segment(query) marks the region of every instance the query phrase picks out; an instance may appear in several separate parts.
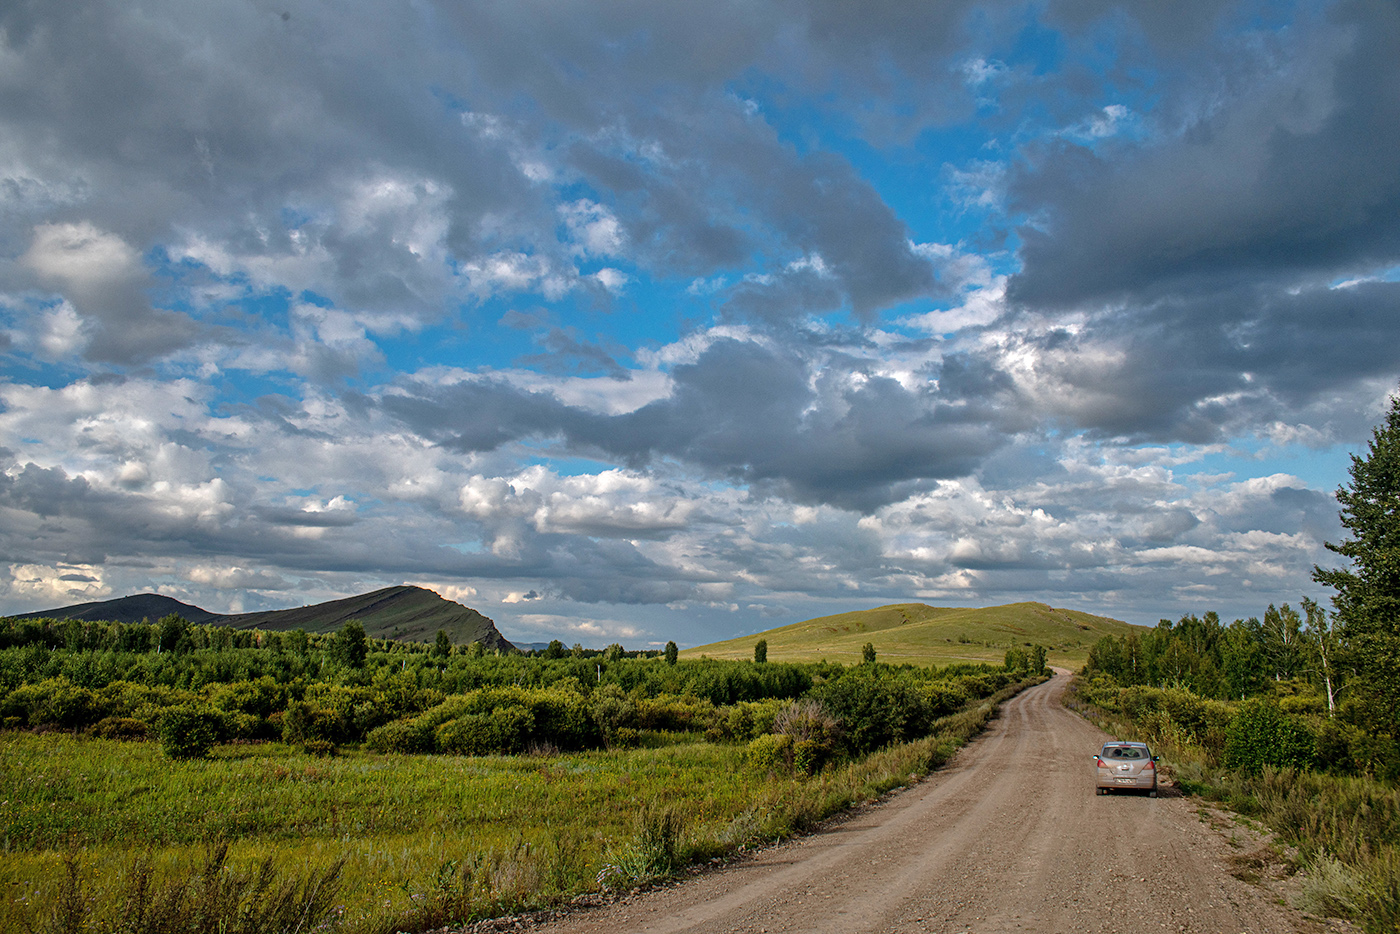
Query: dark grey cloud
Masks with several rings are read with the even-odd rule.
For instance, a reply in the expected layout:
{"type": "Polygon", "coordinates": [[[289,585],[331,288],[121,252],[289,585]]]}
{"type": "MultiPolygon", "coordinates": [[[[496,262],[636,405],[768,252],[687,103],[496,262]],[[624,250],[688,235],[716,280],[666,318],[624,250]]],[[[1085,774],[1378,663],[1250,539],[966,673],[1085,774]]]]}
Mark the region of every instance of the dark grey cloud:
{"type": "Polygon", "coordinates": [[[1013,354],[1030,352],[1036,361],[1035,379],[1045,388],[1037,408],[1074,428],[1135,441],[1212,443],[1281,419],[1292,424],[1304,419],[1328,435],[1346,436],[1356,428],[1350,419],[1327,428],[1327,416],[1312,408],[1395,375],[1396,322],[1400,319],[1400,283],[1372,281],[1336,288],[1324,286],[1285,291],[1267,286],[1249,286],[1127,304],[1092,317],[1086,325],[1014,337],[1013,354]]]}
{"type": "Polygon", "coordinates": [[[1232,50],[1247,58],[1254,72],[1238,87],[1216,87],[1221,97],[1179,133],[1140,146],[1105,143],[1096,151],[1060,140],[1052,145],[1012,180],[1013,209],[1035,215],[1036,224],[1021,228],[1023,269],[1010,283],[1011,299],[1032,306],[1141,300],[1161,293],[1230,287],[1242,281],[1271,281],[1286,285],[1318,277],[1363,274],[1400,258],[1400,73],[1394,51],[1400,44],[1400,12],[1393,3],[1361,1],[1336,5],[1326,22],[1290,33],[1282,50],[1232,50]]]}
{"type": "Polygon", "coordinates": [[[673,368],[673,393],[632,412],[612,416],[574,409],[546,394],[526,392],[503,383],[472,382],[441,389],[412,385],[381,399],[382,409],[414,430],[459,451],[488,451],[508,442],[533,437],[560,438],[579,454],[600,453],[640,467],[659,457],[672,457],[712,475],[763,488],[807,503],[826,503],[867,511],[912,493],[922,481],[966,475],[1002,443],[1003,435],[985,421],[990,405],[963,406],[929,388],[911,391],[889,377],[868,374],[853,378],[846,366],[814,371],[818,364],[793,352],[727,339],[716,341],[693,362],[673,368]]]}

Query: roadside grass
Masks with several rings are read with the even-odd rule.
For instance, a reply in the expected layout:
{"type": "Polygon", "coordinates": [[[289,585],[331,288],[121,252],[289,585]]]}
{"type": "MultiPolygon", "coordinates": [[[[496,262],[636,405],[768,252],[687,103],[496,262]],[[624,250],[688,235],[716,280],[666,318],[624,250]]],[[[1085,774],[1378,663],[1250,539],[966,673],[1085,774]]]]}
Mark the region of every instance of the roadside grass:
{"type": "Polygon", "coordinates": [[[1134,722],[1085,701],[1074,691],[1075,681],[1064,699],[1067,706],[1119,739],[1147,741],[1161,756],[1182,791],[1214,801],[1269,828],[1300,854],[1304,875],[1297,907],[1314,914],[1351,919],[1371,932],[1400,930],[1400,790],[1369,777],[1352,777],[1269,767],[1254,775],[1220,767],[1186,730],[1160,714],[1148,722],[1134,722]]]}
{"type": "Polygon", "coordinates": [[[1002,701],[1042,679],[1029,678],[936,723],[932,735],[803,777],[749,767],[743,746],[715,744],[674,736],[651,736],[646,748],[544,756],[394,756],[351,750],[327,759],[281,744],[220,746],[209,761],[170,761],[152,743],[112,741],[66,734],[0,733],[0,932],[126,931],[145,934],[198,930],[267,934],[315,929],[360,934],[426,931],[450,923],[563,904],[579,894],[640,885],[686,865],[810,829],[823,819],[926,775],[984,727],[1002,701]]]}

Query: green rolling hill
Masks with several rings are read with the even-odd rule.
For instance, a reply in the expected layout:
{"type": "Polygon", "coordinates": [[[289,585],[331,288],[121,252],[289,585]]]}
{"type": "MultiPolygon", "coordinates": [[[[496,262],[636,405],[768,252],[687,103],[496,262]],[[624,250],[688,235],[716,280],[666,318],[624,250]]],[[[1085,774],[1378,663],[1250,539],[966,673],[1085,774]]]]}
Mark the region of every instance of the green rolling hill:
{"type": "Polygon", "coordinates": [[[299,628],[310,633],[333,632],[352,619],[359,620],[371,638],[424,642],[434,640],[439,630],[445,631],[456,645],[480,641],[489,648],[512,648],[511,644],[499,633],[492,620],[473,609],[445,599],[431,590],[412,586],[397,586],[334,601],[283,610],[227,615],[215,614],[158,594],[143,594],[26,614],[28,618],[100,620],[133,623],[157,620],[174,612],[193,623],[282,632],[299,628]]]}
{"type": "Polygon", "coordinates": [[[822,659],[845,663],[860,662],[863,645],[873,643],[879,661],[895,664],[944,665],[955,662],[987,662],[1000,664],[1009,645],[1040,644],[1048,649],[1050,663],[1076,669],[1086,660],[1089,647],[1104,635],[1121,635],[1141,628],[1121,621],[1072,610],[1053,608],[1045,604],[1028,602],[983,608],[941,608],[915,603],[890,605],[813,619],[746,636],[685,650],[681,656],[723,659],[752,659],[755,642],[767,639],[769,661],[814,661],[822,659]]]}

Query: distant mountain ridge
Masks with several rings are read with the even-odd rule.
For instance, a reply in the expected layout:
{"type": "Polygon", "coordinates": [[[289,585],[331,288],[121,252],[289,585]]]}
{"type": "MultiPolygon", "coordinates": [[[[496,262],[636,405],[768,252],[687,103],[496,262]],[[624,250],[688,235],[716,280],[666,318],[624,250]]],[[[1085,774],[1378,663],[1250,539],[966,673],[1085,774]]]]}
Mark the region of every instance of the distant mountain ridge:
{"type": "Polygon", "coordinates": [[[499,633],[493,621],[476,610],[450,600],[424,588],[402,585],[329,602],[281,610],[239,614],[216,614],[160,594],[139,594],[106,601],[81,604],[20,615],[16,618],[48,618],[131,623],[154,621],[174,613],[193,623],[273,631],[300,629],[313,633],[333,632],[352,619],[358,620],[372,638],[422,642],[433,640],[440,629],[457,645],[480,641],[488,648],[510,649],[514,646],[499,633]]]}

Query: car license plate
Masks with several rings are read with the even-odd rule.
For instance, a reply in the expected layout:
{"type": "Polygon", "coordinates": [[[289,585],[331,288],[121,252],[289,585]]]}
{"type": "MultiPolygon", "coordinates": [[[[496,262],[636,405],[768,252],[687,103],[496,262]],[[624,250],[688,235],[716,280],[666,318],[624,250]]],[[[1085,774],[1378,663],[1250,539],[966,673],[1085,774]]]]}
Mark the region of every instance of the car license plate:
{"type": "Polygon", "coordinates": [[[1125,778],[1121,777],[1116,780],[1120,783],[1136,783],[1137,780],[1134,778],[1125,778]]]}

